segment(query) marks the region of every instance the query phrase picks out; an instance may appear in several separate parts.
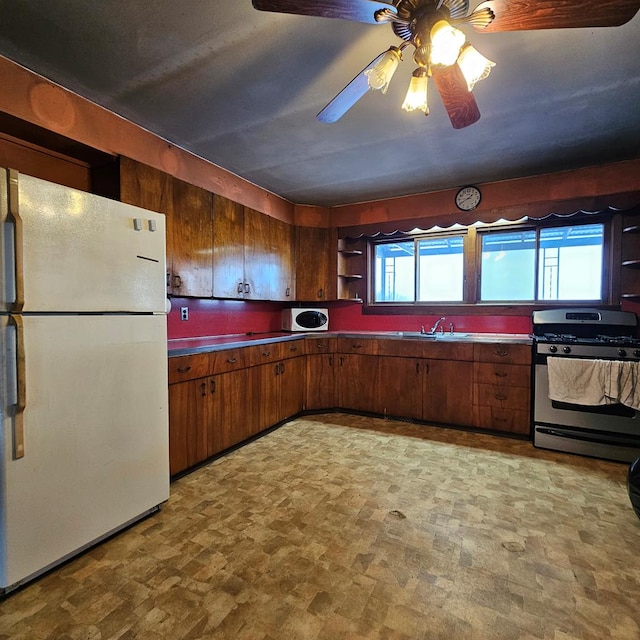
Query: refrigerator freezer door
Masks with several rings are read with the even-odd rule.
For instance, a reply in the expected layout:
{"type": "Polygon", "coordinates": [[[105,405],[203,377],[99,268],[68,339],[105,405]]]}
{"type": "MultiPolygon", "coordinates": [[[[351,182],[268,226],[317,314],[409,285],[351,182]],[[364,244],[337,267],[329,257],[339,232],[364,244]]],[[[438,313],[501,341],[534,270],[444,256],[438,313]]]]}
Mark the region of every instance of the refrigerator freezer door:
{"type": "Polygon", "coordinates": [[[0,469],[0,589],[5,589],[39,573],[153,509],[169,498],[167,365],[166,360],[166,317],[158,315],[103,316],[75,316],[28,316],[23,319],[26,389],[24,417],[24,457],[16,460],[12,454],[13,421],[16,399],[15,351],[16,329],[5,315],[0,317],[1,354],[2,426],[0,469]]]}
{"type": "Polygon", "coordinates": [[[159,214],[21,174],[0,169],[0,212],[2,219],[0,230],[3,258],[0,262],[0,309],[28,312],[165,312],[166,287],[165,248],[165,216],[159,214]],[[22,309],[14,307],[15,298],[22,295],[25,301],[22,309]],[[22,266],[20,275],[15,274],[16,254],[22,266]],[[17,213],[20,222],[13,222],[11,210],[17,213]],[[17,186],[11,184],[13,175],[17,176],[17,186]]]}

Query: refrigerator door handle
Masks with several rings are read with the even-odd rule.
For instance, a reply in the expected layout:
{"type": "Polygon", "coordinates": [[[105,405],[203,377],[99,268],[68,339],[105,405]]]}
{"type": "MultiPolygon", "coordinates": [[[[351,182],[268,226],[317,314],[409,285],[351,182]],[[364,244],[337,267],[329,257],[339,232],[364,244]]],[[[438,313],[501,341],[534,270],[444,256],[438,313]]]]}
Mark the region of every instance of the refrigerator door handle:
{"type": "Polygon", "coordinates": [[[19,201],[18,174],[17,170],[9,169],[8,218],[13,223],[14,229],[14,247],[15,289],[15,301],[13,305],[13,311],[20,313],[24,306],[24,287],[23,264],[23,225],[19,210],[19,201]]]}
{"type": "Polygon", "coordinates": [[[13,459],[17,460],[24,457],[25,449],[24,412],[26,408],[26,364],[24,340],[24,333],[23,320],[21,316],[11,314],[10,318],[16,329],[16,341],[17,345],[16,362],[16,375],[17,397],[16,407],[14,419],[13,438],[13,459]]]}

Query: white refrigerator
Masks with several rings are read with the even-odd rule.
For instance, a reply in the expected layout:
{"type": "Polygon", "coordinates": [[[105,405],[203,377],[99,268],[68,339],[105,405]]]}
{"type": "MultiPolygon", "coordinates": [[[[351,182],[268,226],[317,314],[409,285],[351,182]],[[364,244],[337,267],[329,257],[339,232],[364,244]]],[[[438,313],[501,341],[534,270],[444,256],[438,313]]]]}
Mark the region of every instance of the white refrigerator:
{"type": "Polygon", "coordinates": [[[159,508],[169,497],[167,356],[166,346],[165,221],[162,215],[27,176],[2,167],[0,173],[0,415],[2,434],[0,441],[0,593],[6,593],[159,508]]]}

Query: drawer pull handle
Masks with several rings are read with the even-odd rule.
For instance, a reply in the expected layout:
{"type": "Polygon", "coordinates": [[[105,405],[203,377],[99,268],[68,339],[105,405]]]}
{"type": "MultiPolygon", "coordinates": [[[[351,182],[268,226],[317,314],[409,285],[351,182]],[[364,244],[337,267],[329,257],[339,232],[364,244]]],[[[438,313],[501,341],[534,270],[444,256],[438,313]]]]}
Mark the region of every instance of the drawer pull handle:
{"type": "Polygon", "coordinates": [[[354,349],[358,349],[362,348],[363,345],[359,344],[353,344],[352,347],[354,349]]]}
{"type": "Polygon", "coordinates": [[[299,349],[297,347],[293,346],[289,348],[291,352],[295,352],[299,349]]]}
{"type": "Polygon", "coordinates": [[[213,380],[210,380],[210,391],[212,394],[215,393],[216,387],[216,383],[215,379],[211,379],[213,380]]]}
{"type": "Polygon", "coordinates": [[[502,357],[508,356],[509,352],[509,349],[504,347],[499,347],[495,349],[495,354],[502,357]]]}
{"type": "Polygon", "coordinates": [[[227,363],[233,364],[237,362],[237,358],[228,358],[227,361],[227,363]]]}
{"type": "Polygon", "coordinates": [[[185,367],[178,367],[177,371],[180,373],[186,373],[191,370],[191,366],[187,366],[185,367]]]}
{"type": "Polygon", "coordinates": [[[495,394],[495,398],[498,400],[499,400],[503,401],[508,399],[508,396],[501,394],[495,394]]]}
{"type": "Polygon", "coordinates": [[[495,376],[500,377],[502,378],[507,377],[507,373],[503,372],[495,372],[495,376]]]}
{"type": "Polygon", "coordinates": [[[206,386],[205,382],[202,382],[200,386],[201,386],[201,396],[204,397],[206,396],[206,386]]]}
{"type": "Polygon", "coordinates": [[[264,351],[262,355],[265,357],[269,357],[271,354],[271,352],[267,350],[265,351],[264,351]]]}

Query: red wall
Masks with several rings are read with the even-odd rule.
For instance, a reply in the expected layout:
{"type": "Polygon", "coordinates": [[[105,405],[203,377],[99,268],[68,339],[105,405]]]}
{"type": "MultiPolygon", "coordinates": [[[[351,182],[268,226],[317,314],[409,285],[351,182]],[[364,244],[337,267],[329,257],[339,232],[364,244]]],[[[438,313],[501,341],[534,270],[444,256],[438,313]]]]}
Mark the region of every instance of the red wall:
{"type": "MultiPolygon", "coordinates": [[[[168,335],[170,339],[249,333],[276,332],[280,330],[281,309],[287,306],[280,303],[177,298],[172,298],[172,311],[168,314],[168,335]],[[180,321],[180,309],[183,305],[189,307],[189,321],[180,321]]],[[[330,303],[330,329],[342,331],[419,331],[422,324],[429,329],[441,314],[409,315],[362,315],[362,304],[348,303],[330,303]]],[[[531,332],[531,322],[529,316],[446,316],[445,331],[449,329],[449,322],[454,322],[455,331],[487,333],[522,333],[527,334],[531,332]]]]}
{"type": "Polygon", "coordinates": [[[447,317],[443,324],[446,332],[449,330],[449,322],[454,323],[455,331],[462,332],[485,333],[510,333],[529,334],[532,330],[530,316],[458,316],[442,314],[408,315],[362,315],[362,305],[357,303],[340,303],[331,307],[330,314],[330,328],[336,330],[420,331],[422,324],[427,330],[431,328],[437,319],[443,315],[447,317]]]}

